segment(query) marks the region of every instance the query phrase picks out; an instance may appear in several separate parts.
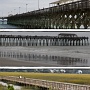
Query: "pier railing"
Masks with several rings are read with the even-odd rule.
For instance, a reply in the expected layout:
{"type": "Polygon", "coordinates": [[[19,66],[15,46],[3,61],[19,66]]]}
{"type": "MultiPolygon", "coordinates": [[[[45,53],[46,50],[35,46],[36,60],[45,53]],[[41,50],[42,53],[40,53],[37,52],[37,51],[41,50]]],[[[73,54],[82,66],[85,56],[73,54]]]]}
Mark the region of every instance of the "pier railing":
{"type": "Polygon", "coordinates": [[[5,77],[0,77],[1,80],[4,80],[16,82],[27,85],[31,85],[35,86],[49,89],[54,90],[90,90],[90,85],[83,85],[77,84],[67,83],[61,82],[51,81],[38,79],[34,79],[30,78],[21,77],[7,76],[3,76],[5,77]]]}
{"type": "Polygon", "coordinates": [[[76,1],[78,2],[74,2],[61,5],[55,6],[50,8],[51,11],[62,11],[75,10],[82,9],[86,9],[90,8],[90,1],[76,1]]]}
{"type": "MultiPolygon", "coordinates": [[[[75,1],[77,2],[73,2],[65,4],[60,5],[47,8],[45,8],[33,11],[21,14],[16,14],[15,16],[25,16],[28,15],[26,16],[30,15],[43,13],[48,12],[55,12],[60,11],[58,12],[63,11],[75,10],[82,9],[86,9],[90,8],[90,1],[75,1]]],[[[12,17],[13,17],[13,16],[9,16],[12,17]]]]}
{"type": "MultiPolygon", "coordinates": [[[[34,14],[40,13],[51,12],[64,11],[73,10],[82,9],[86,9],[90,8],[90,1],[82,1],[84,2],[80,1],[76,1],[78,2],[74,2],[60,5],[52,7],[40,9],[41,10],[32,11],[31,13],[34,14]]],[[[26,13],[29,14],[30,14],[30,13],[26,13]]],[[[26,14],[25,13],[25,15],[26,15],[26,14]]]]}

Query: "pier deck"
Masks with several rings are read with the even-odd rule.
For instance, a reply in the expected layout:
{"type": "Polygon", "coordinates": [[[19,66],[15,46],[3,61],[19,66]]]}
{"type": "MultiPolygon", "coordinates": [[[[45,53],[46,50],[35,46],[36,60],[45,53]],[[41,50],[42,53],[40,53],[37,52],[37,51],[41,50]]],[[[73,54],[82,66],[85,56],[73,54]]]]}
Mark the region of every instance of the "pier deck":
{"type": "Polygon", "coordinates": [[[83,85],[68,83],[58,82],[45,80],[37,79],[28,78],[22,77],[21,78],[19,77],[9,76],[11,77],[5,76],[4,77],[0,77],[0,80],[3,80],[15,82],[21,84],[23,84],[27,86],[28,84],[28,86],[32,86],[32,85],[37,87],[41,89],[39,90],[50,90],[48,89],[53,90],[90,90],[90,86],[88,85],[83,85]]]}

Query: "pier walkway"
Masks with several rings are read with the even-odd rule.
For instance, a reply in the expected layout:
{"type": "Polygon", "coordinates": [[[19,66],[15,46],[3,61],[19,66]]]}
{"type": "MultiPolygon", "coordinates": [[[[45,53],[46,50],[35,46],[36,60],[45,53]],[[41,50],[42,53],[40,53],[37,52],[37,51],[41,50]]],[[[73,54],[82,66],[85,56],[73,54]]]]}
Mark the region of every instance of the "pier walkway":
{"type": "Polygon", "coordinates": [[[2,76],[1,78],[0,76],[0,80],[10,81],[18,83],[22,85],[29,86],[35,86],[41,90],[90,90],[90,85],[86,85],[74,84],[70,83],[58,82],[45,80],[37,79],[28,78],[22,77],[6,76],[2,76]]]}

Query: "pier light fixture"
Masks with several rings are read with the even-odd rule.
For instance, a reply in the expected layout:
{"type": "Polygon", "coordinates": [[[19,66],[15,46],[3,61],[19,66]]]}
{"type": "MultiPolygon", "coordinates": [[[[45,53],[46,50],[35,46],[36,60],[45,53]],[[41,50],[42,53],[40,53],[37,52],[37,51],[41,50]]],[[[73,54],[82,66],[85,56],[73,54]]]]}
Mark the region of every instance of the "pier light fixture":
{"type": "Polygon", "coordinates": [[[27,8],[28,4],[26,4],[26,11],[27,13],[27,8]]]}
{"type": "Polygon", "coordinates": [[[14,16],[15,14],[15,10],[17,9],[14,9],[14,16]]]}
{"type": "Polygon", "coordinates": [[[12,15],[12,10],[11,13],[12,15]]]}
{"type": "Polygon", "coordinates": [[[9,16],[9,11],[8,14],[9,16]]]}
{"type": "Polygon", "coordinates": [[[38,11],[39,9],[39,0],[38,1],[38,11]]]}
{"type": "Polygon", "coordinates": [[[19,15],[20,13],[20,8],[22,7],[19,7],[19,15]]]}
{"type": "Polygon", "coordinates": [[[3,16],[3,10],[2,12],[2,18],[3,16]]]}

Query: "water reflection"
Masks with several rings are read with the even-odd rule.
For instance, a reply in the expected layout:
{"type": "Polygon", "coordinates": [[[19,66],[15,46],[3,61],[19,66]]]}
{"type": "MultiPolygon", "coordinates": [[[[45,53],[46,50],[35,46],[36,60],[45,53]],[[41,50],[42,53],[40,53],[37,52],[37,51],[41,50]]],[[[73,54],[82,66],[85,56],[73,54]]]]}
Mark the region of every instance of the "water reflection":
{"type": "Polygon", "coordinates": [[[88,62],[88,60],[87,59],[77,58],[67,57],[52,55],[40,54],[36,53],[38,54],[27,52],[21,52],[19,51],[20,52],[16,51],[9,50],[11,51],[8,50],[4,50],[6,51],[0,51],[0,57],[3,58],[8,58],[21,61],[32,61],[36,63],[41,63],[49,65],[64,66],[87,66],[88,62]]]}

